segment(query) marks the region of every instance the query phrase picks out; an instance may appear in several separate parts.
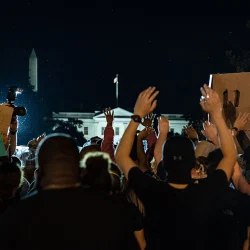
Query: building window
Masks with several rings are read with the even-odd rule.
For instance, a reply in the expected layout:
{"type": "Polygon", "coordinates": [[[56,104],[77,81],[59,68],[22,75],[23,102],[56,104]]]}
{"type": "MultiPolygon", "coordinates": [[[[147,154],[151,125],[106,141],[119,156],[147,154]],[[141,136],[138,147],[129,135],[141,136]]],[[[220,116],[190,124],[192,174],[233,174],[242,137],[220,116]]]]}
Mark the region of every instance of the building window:
{"type": "Polygon", "coordinates": [[[119,135],[119,127],[116,127],[115,130],[115,135],[119,135]]]}
{"type": "Polygon", "coordinates": [[[84,135],[88,135],[88,127],[84,127],[84,135]]]}
{"type": "Polygon", "coordinates": [[[101,135],[105,135],[104,134],[105,127],[102,127],[101,130],[101,135]]]}

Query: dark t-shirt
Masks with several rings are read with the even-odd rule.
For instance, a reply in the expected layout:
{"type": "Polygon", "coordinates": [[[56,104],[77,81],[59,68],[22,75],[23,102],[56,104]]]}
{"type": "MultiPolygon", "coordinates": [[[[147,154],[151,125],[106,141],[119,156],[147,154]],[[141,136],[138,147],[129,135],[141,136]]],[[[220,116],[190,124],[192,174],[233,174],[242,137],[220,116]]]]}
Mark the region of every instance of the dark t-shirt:
{"type": "Polygon", "coordinates": [[[135,192],[143,203],[146,211],[145,226],[145,235],[147,243],[147,250],[155,249],[159,250],[164,249],[172,249],[176,250],[181,249],[205,249],[206,239],[206,226],[208,222],[215,218],[215,214],[220,210],[220,204],[217,202],[228,187],[228,182],[224,171],[220,170],[215,171],[214,175],[199,185],[191,185],[184,189],[176,189],[164,182],[158,181],[142,173],[139,168],[135,167],[129,171],[129,181],[135,192]]]}
{"type": "Polygon", "coordinates": [[[95,190],[80,188],[69,188],[71,189],[51,190],[47,190],[32,195],[21,201],[14,207],[5,213],[0,222],[1,249],[70,249],[85,249],[92,250],[107,249],[111,250],[126,249],[130,249],[129,244],[132,231],[131,224],[131,220],[126,207],[119,199],[115,199],[95,190]]]}
{"type": "Polygon", "coordinates": [[[220,250],[226,249],[227,250],[239,250],[243,249],[243,244],[246,238],[247,232],[247,227],[250,226],[250,196],[249,196],[231,188],[228,188],[225,194],[220,201],[222,205],[222,210],[217,214],[215,222],[214,219],[208,226],[208,239],[210,239],[207,244],[207,249],[220,250]]]}

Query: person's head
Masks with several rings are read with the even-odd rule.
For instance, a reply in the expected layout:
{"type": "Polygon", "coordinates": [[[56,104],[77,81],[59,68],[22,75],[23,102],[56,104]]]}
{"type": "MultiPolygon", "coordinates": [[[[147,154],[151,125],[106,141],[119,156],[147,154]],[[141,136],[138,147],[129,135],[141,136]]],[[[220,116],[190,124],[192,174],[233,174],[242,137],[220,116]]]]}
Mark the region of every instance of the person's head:
{"type": "Polygon", "coordinates": [[[82,169],[81,172],[81,182],[83,186],[87,186],[93,188],[109,193],[112,191],[112,180],[110,172],[111,164],[111,160],[108,154],[101,152],[90,152],[85,155],[85,156],[80,165],[82,169]]]}
{"type": "Polygon", "coordinates": [[[36,166],[38,167],[37,174],[37,184],[39,188],[43,188],[48,185],[67,186],[73,185],[79,183],[79,154],[77,146],[75,142],[72,137],[66,134],[57,133],[47,136],[39,145],[36,155],[36,166]]]}
{"type": "Polygon", "coordinates": [[[185,137],[179,136],[174,136],[169,138],[168,138],[164,145],[163,150],[163,165],[168,173],[168,182],[176,184],[187,184],[191,183],[191,171],[195,164],[195,158],[194,145],[191,140],[185,137]]]}
{"type": "Polygon", "coordinates": [[[29,147],[29,151],[34,154],[35,153],[38,146],[38,143],[36,139],[33,139],[29,141],[27,145],[29,147]]]}
{"type": "Polygon", "coordinates": [[[195,180],[207,178],[207,158],[203,156],[198,156],[200,157],[196,158],[196,162],[195,166],[192,170],[191,172],[192,174],[192,179],[195,180]]]}
{"type": "MultiPolygon", "coordinates": [[[[97,144],[97,142],[101,140],[101,138],[97,136],[93,137],[90,139],[90,141],[92,145],[97,144]]],[[[100,144],[99,143],[99,145],[100,145],[100,144]]]]}
{"type": "Polygon", "coordinates": [[[17,164],[13,162],[6,162],[0,166],[0,202],[8,199],[14,197],[17,190],[21,185],[23,180],[23,173],[21,169],[22,168],[19,168],[17,164]]]}
{"type": "Polygon", "coordinates": [[[222,159],[223,158],[223,154],[221,149],[215,149],[215,150],[209,153],[207,159],[207,172],[208,176],[212,176],[210,175],[217,169],[218,165],[222,159]]]}
{"type": "Polygon", "coordinates": [[[206,141],[200,141],[197,146],[196,144],[195,154],[196,158],[198,158],[202,156],[203,157],[207,157],[210,152],[211,152],[217,148],[213,143],[206,141]]]}
{"type": "Polygon", "coordinates": [[[88,145],[90,146],[86,146],[81,149],[80,154],[80,161],[83,160],[85,155],[90,152],[97,152],[101,151],[101,149],[100,145],[88,145]]]}

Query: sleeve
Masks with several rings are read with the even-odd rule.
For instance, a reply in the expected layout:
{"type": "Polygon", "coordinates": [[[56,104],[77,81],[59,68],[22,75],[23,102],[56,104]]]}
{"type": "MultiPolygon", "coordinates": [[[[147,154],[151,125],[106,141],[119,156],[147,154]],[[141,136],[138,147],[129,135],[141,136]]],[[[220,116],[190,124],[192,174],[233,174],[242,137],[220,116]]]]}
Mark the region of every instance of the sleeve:
{"type": "Polygon", "coordinates": [[[153,178],[149,176],[144,174],[138,167],[133,167],[129,172],[128,177],[129,185],[130,183],[131,187],[142,202],[145,206],[145,201],[147,201],[147,198],[150,197],[153,192],[157,191],[159,184],[158,186],[158,181],[153,178]]]}
{"type": "Polygon", "coordinates": [[[227,179],[226,173],[223,170],[219,169],[215,171],[208,179],[206,188],[207,188],[208,193],[214,193],[219,195],[220,194],[224,192],[229,187],[229,183],[227,179]]]}
{"type": "Polygon", "coordinates": [[[196,188],[195,194],[192,198],[195,205],[193,211],[192,211],[198,219],[199,217],[201,222],[203,220],[209,220],[209,218],[213,218],[217,212],[222,210],[224,205],[223,201],[226,193],[229,187],[229,183],[227,179],[227,177],[224,171],[222,170],[216,170],[214,173],[205,180],[196,185],[194,185],[195,190],[196,188]]]}
{"type": "Polygon", "coordinates": [[[166,181],[167,177],[167,173],[163,166],[162,161],[158,164],[157,169],[157,175],[162,181],[166,181]]]}
{"type": "Polygon", "coordinates": [[[109,154],[110,157],[113,162],[115,162],[114,153],[115,149],[114,148],[114,141],[113,143],[114,137],[114,130],[112,126],[111,125],[107,125],[104,131],[104,138],[101,147],[101,151],[106,153],[109,154]]]}

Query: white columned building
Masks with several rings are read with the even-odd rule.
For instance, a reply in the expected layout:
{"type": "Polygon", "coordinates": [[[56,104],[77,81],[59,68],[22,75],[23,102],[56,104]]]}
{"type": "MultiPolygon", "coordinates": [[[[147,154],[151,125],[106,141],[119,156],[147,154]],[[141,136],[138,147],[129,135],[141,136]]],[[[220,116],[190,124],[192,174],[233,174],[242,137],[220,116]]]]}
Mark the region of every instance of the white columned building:
{"type": "MultiPolygon", "coordinates": [[[[60,113],[52,112],[53,119],[57,119],[66,121],[70,118],[77,119],[83,121],[83,126],[79,130],[83,132],[86,139],[88,140],[93,137],[97,136],[103,139],[103,133],[106,126],[106,119],[104,114],[99,112],[88,113],[80,112],[58,112],[60,113]]],[[[119,141],[123,134],[127,126],[131,119],[132,113],[128,111],[121,108],[113,108],[114,114],[114,119],[113,126],[115,134],[115,138],[114,139],[115,143],[119,141]]],[[[185,120],[181,114],[161,114],[169,118],[170,124],[170,130],[173,132],[181,133],[183,126],[187,125],[189,122],[185,120]]],[[[144,128],[141,124],[138,129],[141,130],[144,128]]]]}

